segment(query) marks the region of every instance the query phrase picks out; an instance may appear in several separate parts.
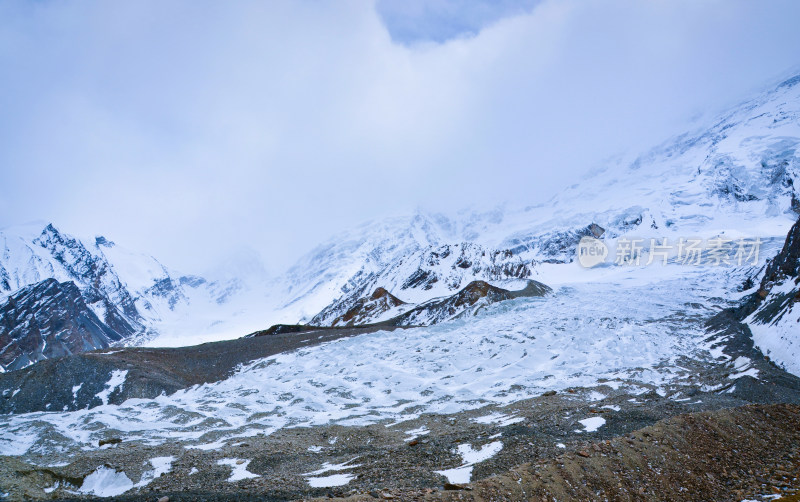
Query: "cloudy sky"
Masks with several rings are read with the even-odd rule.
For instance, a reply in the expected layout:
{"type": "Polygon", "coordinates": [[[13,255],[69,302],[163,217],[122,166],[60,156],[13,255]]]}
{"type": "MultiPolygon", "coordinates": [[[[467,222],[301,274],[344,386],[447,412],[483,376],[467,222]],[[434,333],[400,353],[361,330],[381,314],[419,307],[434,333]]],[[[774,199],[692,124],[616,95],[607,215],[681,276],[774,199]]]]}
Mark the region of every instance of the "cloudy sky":
{"type": "Polygon", "coordinates": [[[171,266],[195,272],[243,245],[259,250],[271,270],[279,269],[320,241],[361,221],[405,212],[542,201],[612,155],[650,147],[750,95],[800,65],[800,1],[700,1],[474,0],[247,1],[143,0],[132,2],[53,0],[9,0],[0,5],[0,227],[36,220],[54,221],[63,231],[84,236],[103,234],[131,248],[149,252],[171,266]]]}

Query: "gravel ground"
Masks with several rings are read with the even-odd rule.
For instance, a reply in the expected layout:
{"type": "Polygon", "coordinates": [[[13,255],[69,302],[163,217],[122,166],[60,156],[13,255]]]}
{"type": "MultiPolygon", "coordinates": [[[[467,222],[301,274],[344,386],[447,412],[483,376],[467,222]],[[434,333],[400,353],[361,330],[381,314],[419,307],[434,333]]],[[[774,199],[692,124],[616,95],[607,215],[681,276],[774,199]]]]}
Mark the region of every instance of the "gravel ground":
{"type": "MultiPolygon", "coordinates": [[[[553,500],[636,500],[691,501],[701,500],[730,501],[777,499],[783,501],[798,500],[800,492],[800,407],[796,405],[753,405],[738,408],[677,416],[654,425],[610,440],[575,443],[565,452],[554,457],[520,465],[502,474],[467,485],[449,486],[447,490],[381,493],[384,498],[454,501],[553,500]]],[[[351,501],[375,499],[368,494],[346,498],[351,501]]]]}

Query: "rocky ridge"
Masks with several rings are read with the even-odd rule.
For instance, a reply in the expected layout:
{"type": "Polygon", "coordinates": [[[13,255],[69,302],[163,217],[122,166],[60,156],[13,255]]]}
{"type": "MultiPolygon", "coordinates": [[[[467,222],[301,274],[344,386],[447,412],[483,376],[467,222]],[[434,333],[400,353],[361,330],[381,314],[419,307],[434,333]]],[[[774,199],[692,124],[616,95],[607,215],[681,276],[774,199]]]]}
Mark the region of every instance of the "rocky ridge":
{"type": "Polygon", "coordinates": [[[101,321],[87,305],[77,286],[71,281],[60,283],[54,279],[47,279],[36,284],[23,288],[8,298],[0,307],[0,346],[4,348],[0,354],[0,365],[8,370],[21,369],[39,360],[55,358],[86,351],[105,348],[127,336],[134,336],[138,331],[128,323],[126,317],[119,313],[112,303],[104,303],[105,322],[101,321]]]}

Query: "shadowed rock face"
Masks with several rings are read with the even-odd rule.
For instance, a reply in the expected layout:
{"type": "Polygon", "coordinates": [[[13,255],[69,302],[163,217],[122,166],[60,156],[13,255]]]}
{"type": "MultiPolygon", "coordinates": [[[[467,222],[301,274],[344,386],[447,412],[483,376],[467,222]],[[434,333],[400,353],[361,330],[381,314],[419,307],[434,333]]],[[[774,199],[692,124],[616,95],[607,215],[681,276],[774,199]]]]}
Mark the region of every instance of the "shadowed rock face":
{"type": "MultiPolygon", "coordinates": [[[[50,252],[53,257],[77,283],[83,285],[84,299],[90,305],[99,304],[105,306],[109,304],[113,305],[118,318],[122,313],[130,322],[138,322],[141,318],[131,294],[116,275],[107,261],[101,257],[93,255],[80,241],[59,232],[51,223],[43,231],[34,243],[50,252]]],[[[107,316],[103,321],[110,326],[116,323],[117,319],[107,316]]],[[[110,248],[108,241],[103,238],[106,246],[110,248]]]]}
{"type": "Polygon", "coordinates": [[[800,220],[798,220],[790,230],[781,252],[772,259],[767,266],[761,285],[761,289],[768,289],[774,284],[790,278],[797,278],[800,274],[800,220]]]}
{"type": "MultiPolygon", "coordinates": [[[[747,333],[748,343],[756,347],[760,352],[755,356],[766,355],[783,368],[796,374],[800,371],[800,294],[800,219],[791,228],[782,249],[775,257],[768,261],[758,288],[756,292],[746,297],[737,308],[722,312],[719,317],[730,316],[730,329],[743,330],[747,333]]],[[[745,287],[750,288],[755,283],[756,277],[750,277],[745,283],[745,287]]]]}
{"type": "Polygon", "coordinates": [[[798,283],[800,279],[800,220],[798,220],[790,230],[781,252],[768,262],[758,290],[745,301],[738,312],[738,318],[742,320],[755,312],[754,321],[760,324],[769,324],[781,318],[785,313],[789,312],[800,299],[800,287],[798,283]],[[789,287],[779,287],[788,285],[789,287]]]}
{"type": "MultiPolygon", "coordinates": [[[[115,244],[102,237],[96,238],[94,248],[74,238],[59,232],[51,223],[36,237],[0,234],[0,240],[6,247],[0,259],[0,348],[0,369],[18,369],[45,359],[106,347],[111,343],[122,339],[146,334],[145,320],[137,308],[135,296],[122,281],[101,249],[113,248],[115,244]]],[[[141,305],[150,308],[147,300],[143,299],[141,305]]]]}
{"type": "MultiPolygon", "coordinates": [[[[60,283],[54,279],[48,279],[22,289],[0,306],[0,365],[7,370],[18,369],[43,359],[59,357],[75,353],[104,348],[122,338],[119,332],[102,322],[86,304],[77,286],[71,281],[60,283]]],[[[125,332],[120,318],[116,327],[125,332]]],[[[112,311],[107,317],[119,319],[112,311]]],[[[106,305],[106,311],[113,310],[114,306],[106,305]]]]}

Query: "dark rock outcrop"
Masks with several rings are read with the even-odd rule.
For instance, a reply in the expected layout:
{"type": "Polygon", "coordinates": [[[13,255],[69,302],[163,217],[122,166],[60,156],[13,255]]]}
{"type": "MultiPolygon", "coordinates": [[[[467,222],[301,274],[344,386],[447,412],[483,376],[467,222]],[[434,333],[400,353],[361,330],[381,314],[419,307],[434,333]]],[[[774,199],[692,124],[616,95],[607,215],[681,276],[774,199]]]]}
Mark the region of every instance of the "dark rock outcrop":
{"type": "MultiPolygon", "coordinates": [[[[90,304],[101,302],[114,305],[118,315],[125,315],[128,324],[136,324],[141,320],[141,316],[137,309],[132,295],[117,276],[108,262],[100,256],[94,255],[78,240],[61,233],[50,223],[34,242],[51,253],[54,258],[77,283],[84,285],[84,299],[90,304]]],[[[103,319],[109,325],[117,321],[113,319],[103,319]]]]}
{"type": "MultiPolygon", "coordinates": [[[[453,295],[436,298],[417,305],[407,304],[390,293],[383,287],[377,288],[370,296],[358,299],[348,310],[334,319],[331,325],[352,327],[381,326],[427,326],[456,318],[463,315],[474,314],[487,305],[516,298],[543,296],[552,291],[547,285],[529,279],[525,288],[517,291],[508,290],[494,286],[483,280],[474,280],[453,295]],[[407,306],[407,310],[389,319],[380,320],[380,316],[394,308],[407,306]]],[[[288,326],[278,325],[258,334],[270,334],[270,330],[281,332],[286,329],[308,328],[321,329],[320,323],[328,317],[329,309],[317,314],[307,326],[288,326]]]]}
{"type": "Polygon", "coordinates": [[[124,339],[136,340],[149,335],[148,323],[139,309],[149,310],[152,306],[141,294],[132,292],[120,278],[102,250],[114,248],[115,244],[102,236],[96,236],[94,246],[87,245],[75,238],[61,232],[50,223],[35,238],[15,236],[0,237],[6,244],[6,251],[0,258],[0,325],[0,367],[8,370],[20,368],[48,358],[107,347],[110,343],[124,339]]]}
{"type": "Polygon", "coordinates": [[[60,283],[54,279],[48,279],[22,289],[10,297],[0,307],[0,365],[7,370],[19,369],[41,360],[108,347],[112,343],[119,340],[126,334],[131,334],[131,328],[117,312],[113,305],[105,304],[106,318],[114,322],[113,328],[102,322],[87,305],[77,286],[71,281],[60,283]]]}
{"type": "Polygon", "coordinates": [[[772,259],[767,266],[761,285],[761,289],[766,289],[778,282],[782,282],[788,278],[792,278],[797,279],[800,275],[800,220],[798,220],[790,230],[781,252],[772,259]]]}
{"type": "Polygon", "coordinates": [[[741,321],[755,312],[754,320],[760,324],[768,324],[780,319],[787,312],[800,300],[800,219],[791,228],[782,249],[775,257],[768,261],[757,292],[749,296],[736,314],[741,321]],[[779,288],[775,287],[786,285],[790,282],[789,287],[779,288]],[[781,291],[773,291],[781,288],[781,291]]]}
{"type": "MultiPolygon", "coordinates": [[[[733,358],[743,356],[756,361],[769,361],[767,367],[759,369],[759,378],[763,380],[767,374],[777,382],[787,378],[797,379],[784,370],[797,374],[796,358],[800,353],[800,283],[800,219],[790,230],[781,252],[768,262],[756,292],[749,295],[737,307],[724,310],[712,318],[707,325],[712,336],[706,340],[723,348],[724,352],[733,358]]],[[[752,288],[758,277],[749,277],[745,283],[746,288],[752,288]]]]}

